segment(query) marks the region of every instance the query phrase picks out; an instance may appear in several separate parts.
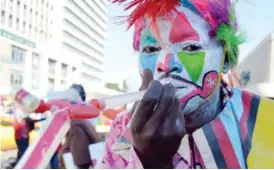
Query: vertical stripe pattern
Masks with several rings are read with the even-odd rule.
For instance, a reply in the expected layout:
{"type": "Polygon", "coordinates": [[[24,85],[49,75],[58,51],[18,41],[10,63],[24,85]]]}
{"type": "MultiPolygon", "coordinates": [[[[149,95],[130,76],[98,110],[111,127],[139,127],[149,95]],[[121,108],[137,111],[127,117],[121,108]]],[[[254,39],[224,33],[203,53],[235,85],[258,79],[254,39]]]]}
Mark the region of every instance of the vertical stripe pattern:
{"type": "Polygon", "coordinates": [[[253,118],[248,119],[249,123],[255,123],[256,120],[256,124],[254,129],[254,126],[249,126],[249,131],[253,133],[252,138],[252,144],[250,152],[247,160],[248,168],[252,168],[269,169],[274,168],[274,137],[273,133],[274,121],[274,102],[268,99],[261,99],[260,105],[259,108],[255,106],[257,103],[257,99],[256,96],[253,102],[254,104],[254,110],[258,110],[257,114],[255,116],[255,112],[251,112],[250,116],[253,116],[253,118]]]}
{"type": "Polygon", "coordinates": [[[248,118],[246,123],[247,125],[247,135],[243,142],[244,142],[244,150],[245,158],[247,158],[251,148],[252,147],[251,144],[253,133],[254,128],[256,121],[257,114],[260,101],[260,98],[258,96],[254,95],[253,95],[251,100],[250,107],[248,115],[248,118]]]}
{"type": "Polygon", "coordinates": [[[199,151],[201,155],[205,168],[212,169],[216,169],[218,168],[213,154],[210,147],[209,143],[210,143],[206,137],[203,129],[202,128],[197,130],[193,133],[194,140],[199,151]]]}
{"type": "Polygon", "coordinates": [[[209,146],[213,155],[218,168],[225,169],[227,169],[227,167],[225,159],[221,150],[220,146],[218,142],[218,140],[213,130],[213,128],[217,128],[215,127],[214,127],[210,124],[208,124],[204,126],[203,129],[204,132],[206,137],[209,144],[209,146]]]}
{"type": "MultiPolygon", "coordinates": [[[[241,137],[241,133],[238,127],[238,122],[235,117],[234,114],[236,113],[232,113],[231,110],[228,110],[232,107],[229,105],[229,107],[222,112],[219,117],[223,125],[226,132],[226,133],[223,134],[228,137],[227,141],[223,141],[226,142],[230,141],[228,142],[230,143],[226,145],[231,147],[230,152],[233,152],[233,154],[229,156],[235,156],[234,160],[237,162],[238,160],[238,164],[236,163],[234,164],[233,162],[232,166],[227,167],[230,168],[238,168],[236,169],[246,168],[246,164],[245,159],[243,152],[242,142],[241,137]]],[[[230,154],[226,152],[225,155],[225,157],[230,154]]],[[[226,140],[225,139],[221,137],[222,140],[226,140]]]]}
{"type": "MultiPolygon", "coordinates": [[[[240,167],[237,157],[235,153],[232,145],[231,140],[228,135],[226,130],[220,118],[219,117],[213,121],[212,124],[212,128],[214,132],[222,153],[223,153],[223,156],[226,163],[226,167],[230,169],[231,168],[235,169],[239,169],[240,167]]],[[[226,113],[222,113],[221,115],[225,114],[226,113]]],[[[236,132],[238,133],[237,130],[236,132]]],[[[235,125],[234,126],[235,128],[235,125]]],[[[239,142],[240,144],[240,141],[239,142]]]]}

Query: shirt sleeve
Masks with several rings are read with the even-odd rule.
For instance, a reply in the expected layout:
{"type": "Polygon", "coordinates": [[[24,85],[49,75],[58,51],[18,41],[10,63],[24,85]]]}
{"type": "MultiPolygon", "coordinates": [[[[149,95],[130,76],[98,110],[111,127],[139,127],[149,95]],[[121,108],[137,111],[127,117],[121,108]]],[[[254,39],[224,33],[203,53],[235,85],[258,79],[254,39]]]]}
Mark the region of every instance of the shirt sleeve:
{"type": "MultiPolygon", "coordinates": [[[[102,162],[101,163],[99,167],[99,168],[104,169],[143,169],[143,166],[136,153],[132,145],[130,147],[129,153],[129,157],[128,161],[127,161],[121,157],[121,156],[114,153],[111,148],[112,148],[113,144],[117,141],[126,127],[125,122],[127,123],[130,121],[124,116],[120,116],[120,115],[113,121],[111,129],[109,133],[106,138],[105,151],[102,162]]],[[[180,155],[176,154],[173,159],[173,165],[174,169],[185,169],[189,168],[189,165],[180,155]]]]}
{"type": "Polygon", "coordinates": [[[127,167],[129,169],[144,169],[142,164],[139,159],[132,145],[131,144],[130,153],[130,160],[127,167]]]}
{"type": "Polygon", "coordinates": [[[103,159],[100,166],[101,169],[117,169],[121,168],[122,169],[126,168],[127,164],[128,163],[124,160],[118,155],[112,152],[111,147],[112,149],[112,146],[117,140],[119,136],[119,132],[123,130],[121,129],[117,129],[117,122],[115,119],[112,124],[111,129],[106,138],[105,149],[105,150],[104,154],[103,159]]]}
{"type": "Polygon", "coordinates": [[[125,129],[127,124],[129,121],[128,117],[128,113],[124,113],[126,114],[119,114],[112,123],[110,132],[108,134],[106,138],[105,149],[105,150],[102,162],[101,161],[100,168],[103,169],[123,169],[127,168],[128,164],[128,161],[124,160],[121,156],[113,152],[111,148],[112,148],[113,144],[118,140],[122,133],[125,129]]]}

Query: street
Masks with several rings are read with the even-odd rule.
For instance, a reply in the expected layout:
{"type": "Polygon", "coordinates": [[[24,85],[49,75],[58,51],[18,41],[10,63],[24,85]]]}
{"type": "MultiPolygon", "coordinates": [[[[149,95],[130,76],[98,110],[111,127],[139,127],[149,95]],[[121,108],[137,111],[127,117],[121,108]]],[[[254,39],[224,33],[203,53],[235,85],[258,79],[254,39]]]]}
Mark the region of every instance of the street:
{"type": "Polygon", "coordinates": [[[12,150],[4,152],[2,151],[0,152],[1,156],[0,155],[1,163],[1,169],[11,169],[12,167],[11,168],[11,163],[13,163],[15,161],[17,153],[17,150],[12,150]]]}

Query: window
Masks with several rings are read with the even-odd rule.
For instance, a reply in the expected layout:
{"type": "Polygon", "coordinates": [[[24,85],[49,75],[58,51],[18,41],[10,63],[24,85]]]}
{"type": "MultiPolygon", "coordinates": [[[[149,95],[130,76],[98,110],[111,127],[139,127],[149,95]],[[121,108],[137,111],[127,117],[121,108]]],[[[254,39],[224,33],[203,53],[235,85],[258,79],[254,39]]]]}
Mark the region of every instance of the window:
{"type": "Polygon", "coordinates": [[[39,54],[33,53],[32,54],[32,88],[34,89],[38,89],[39,87],[39,73],[40,69],[39,71],[40,65],[40,58],[39,54]]]}
{"type": "Polygon", "coordinates": [[[66,88],[67,84],[67,81],[65,80],[61,80],[61,88],[66,89],[67,87],[66,88]]]}
{"type": "Polygon", "coordinates": [[[17,4],[16,13],[19,18],[20,15],[20,1],[17,1],[17,4]]]}
{"type": "Polygon", "coordinates": [[[27,15],[27,7],[28,6],[24,5],[24,10],[23,13],[25,19],[27,15]]]}
{"type": "Polygon", "coordinates": [[[42,0],[41,3],[41,11],[43,14],[44,10],[44,0],[42,0]]]}
{"type": "Polygon", "coordinates": [[[35,25],[38,25],[38,12],[36,12],[35,21],[35,25]]]}
{"type": "Polygon", "coordinates": [[[42,26],[43,22],[43,15],[41,15],[40,25],[42,26]]]}
{"type": "Polygon", "coordinates": [[[34,37],[37,38],[37,32],[38,30],[36,26],[35,30],[34,37]]]}
{"type": "Polygon", "coordinates": [[[23,24],[22,33],[25,34],[26,32],[26,22],[24,20],[23,24]]]}
{"type": "Polygon", "coordinates": [[[45,30],[44,37],[46,40],[48,35],[46,31],[45,30]]]}
{"type": "Polygon", "coordinates": [[[12,87],[15,86],[21,86],[23,83],[23,72],[16,70],[11,70],[10,81],[12,87]]]}
{"type": "Polygon", "coordinates": [[[32,9],[30,9],[29,14],[29,22],[32,23],[32,9]]]}
{"type": "Polygon", "coordinates": [[[48,73],[53,75],[54,74],[55,74],[56,61],[55,60],[49,59],[48,62],[48,73]]]}
{"type": "Polygon", "coordinates": [[[13,12],[13,0],[10,0],[9,7],[9,11],[12,12],[13,12]]]}
{"type": "Polygon", "coordinates": [[[62,64],[61,69],[61,75],[62,77],[66,77],[67,75],[67,65],[66,64],[62,64]]]}
{"type": "Polygon", "coordinates": [[[28,35],[31,36],[32,31],[32,27],[30,23],[29,26],[29,30],[28,35]]]}
{"type": "Polygon", "coordinates": [[[39,88],[39,76],[37,74],[33,73],[32,76],[32,89],[36,90],[37,89],[39,88]]]}
{"type": "Polygon", "coordinates": [[[20,65],[24,64],[25,60],[26,50],[20,48],[15,46],[12,46],[12,58],[11,60],[13,64],[20,64],[20,65]]]}
{"type": "Polygon", "coordinates": [[[32,53],[32,67],[35,71],[36,70],[39,68],[40,64],[40,56],[38,54],[34,53],[32,53]]]}
{"type": "Polygon", "coordinates": [[[19,18],[17,18],[16,21],[16,30],[19,31],[19,18]]]}
{"type": "Polygon", "coordinates": [[[12,27],[13,23],[12,25],[13,21],[13,16],[11,15],[9,15],[9,20],[8,25],[11,29],[12,27]]]}
{"type": "Polygon", "coordinates": [[[3,9],[6,5],[6,0],[1,0],[1,5],[3,9]]]}
{"type": "Polygon", "coordinates": [[[5,11],[1,11],[1,24],[5,24],[5,11]]]}
{"type": "Polygon", "coordinates": [[[54,81],[55,83],[54,79],[50,78],[48,80],[48,91],[50,91],[54,89],[54,81]]]}
{"type": "Polygon", "coordinates": [[[11,73],[10,81],[11,85],[14,81],[14,74],[11,73]]]}
{"type": "Polygon", "coordinates": [[[18,78],[18,84],[21,85],[23,84],[23,79],[22,75],[19,75],[18,78]]]}

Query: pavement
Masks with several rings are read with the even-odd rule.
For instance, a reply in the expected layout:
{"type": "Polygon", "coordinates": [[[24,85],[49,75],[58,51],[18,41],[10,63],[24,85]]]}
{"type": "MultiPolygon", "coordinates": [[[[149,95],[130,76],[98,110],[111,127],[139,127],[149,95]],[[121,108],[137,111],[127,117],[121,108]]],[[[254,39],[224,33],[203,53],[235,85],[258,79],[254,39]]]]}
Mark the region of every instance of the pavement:
{"type": "MultiPolygon", "coordinates": [[[[13,163],[15,162],[17,155],[17,150],[11,150],[7,151],[4,151],[6,152],[0,151],[0,159],[1,167],[0,169],[13,169],[14,167],[13,163]]],[[[50,166],[48,166],[44,169],[50,169],[50,166]]]]}
{"type": "Polygon", "coordinates": [[[12,150],[8,151],[4,151],[6,152],[0,151],[0,155],[1,169],[12,169],[13,167],[12,168],[12,163],[14,163],[16,159],[17,154],[17,150],[12,150]]]}

